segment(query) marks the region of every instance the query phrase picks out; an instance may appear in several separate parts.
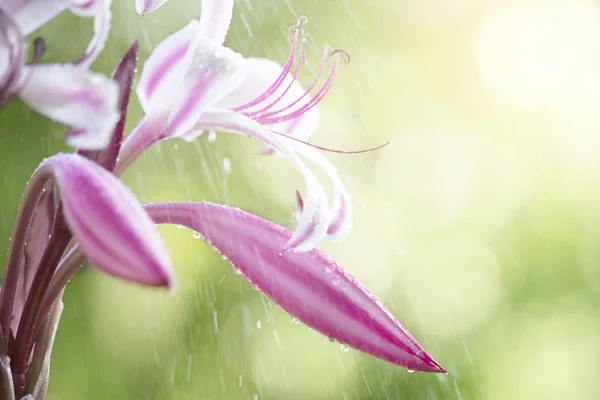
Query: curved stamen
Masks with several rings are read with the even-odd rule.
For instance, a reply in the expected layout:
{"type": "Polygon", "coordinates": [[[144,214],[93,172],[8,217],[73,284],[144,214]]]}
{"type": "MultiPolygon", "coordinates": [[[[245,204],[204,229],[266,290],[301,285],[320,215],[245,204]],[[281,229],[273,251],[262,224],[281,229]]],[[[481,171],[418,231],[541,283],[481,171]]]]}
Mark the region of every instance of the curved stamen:
{"type": "Polygon", "coordinates": [[[392,143],[389,141],[381,145],[371,148],[360,150],[341,150],[333,149],[316,145],[302,140],[288,135],[287,134],[271,130],[275,134],[305,145],[320,150],[333,153],[342,154],[346,154],[350,155],[353,154],[358,154],[367,153],[378,150],[392,143]]]}
{"type": "Polygon", "coordinates": [[[294,25],[290,28],[293,33],[292,46],[288,59],[281,73],[272,85],[263,93],[252,101],[232,109],[232,111],[240,112],[260,103],[272,95],[282,84],[290,71],[296,56],[298,42],[299,36],[306,37],[302,25],[307,21],[307,17],[300,17],[294,25]]]}
{"type": "Polygon", "coordinates": [[[266,117],[273,116],[290,108],[296,105],[310,93],[315,88],[319,81],[324,71],[327,64],[326,61],[330,56],[330,50],[326,49],[321,65],[313,81],[301,96],[283,109],[278,110],[258,116],[258,118],[253,117],[257,117],[253,115],[247,115],[257,120],[266,117]]]}
{"type": "MultiPolygon", "coordinates": [[[[298,77],[301,68],[305,60],[304,55],[303,48],[301,50],[298,62],[289,84],[286,88],[276,99],[271,102],[266,106],[258,110],[244,113],[247,117],[253,118],[267,111],[281,100],[288,92],[296,81],[298,77]]],[[[304,40],[303,43],[304,46],[304,40]]]]}
{"type": "Polygon", "coordinates": [[[347,61],[348,60],[346,51],[341,50],[334,50],[331,54],[333,61],[332,68],[327,79],[316,95],[300,108],[283,115],[277,116],[276,115],[288,110],[293,107],[293,102],[292,104],[275,111],[263,115],[256,121],[266,125],[287,121],[298,117],[306,112],[319,103],[329,90],[333,83],[334,78],[336,74],[339,63],[339,58],[342,57],[347,61]]]}

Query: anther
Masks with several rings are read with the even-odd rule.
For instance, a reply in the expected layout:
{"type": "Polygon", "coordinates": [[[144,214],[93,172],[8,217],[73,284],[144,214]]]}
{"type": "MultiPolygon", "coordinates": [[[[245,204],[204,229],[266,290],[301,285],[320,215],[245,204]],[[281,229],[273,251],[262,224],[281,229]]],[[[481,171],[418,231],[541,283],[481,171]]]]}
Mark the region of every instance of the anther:
{"type": "Polygon", "coordinates": [[[334,58],[341,57],[344,61],[346,65],[349,65],[351,60],[351,56],[350,55],[346,50],[342,49],[332,49],[329,55],[329,61],[334,60],[334,58]]]}

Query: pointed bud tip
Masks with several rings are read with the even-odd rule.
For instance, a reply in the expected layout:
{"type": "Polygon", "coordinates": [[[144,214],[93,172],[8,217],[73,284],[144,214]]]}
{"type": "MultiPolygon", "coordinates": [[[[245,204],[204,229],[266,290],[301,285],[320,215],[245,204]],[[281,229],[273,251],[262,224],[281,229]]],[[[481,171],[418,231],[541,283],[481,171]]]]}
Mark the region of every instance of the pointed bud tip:
{"type": "Polygon", "coordinates": [[[447,374],[447,370],[443,368],[440,364],[427,354],[423,358],[424,364],[425,362],[426,367],[422,369],[423,372],[438,373],[443,373],[447,374]]]}

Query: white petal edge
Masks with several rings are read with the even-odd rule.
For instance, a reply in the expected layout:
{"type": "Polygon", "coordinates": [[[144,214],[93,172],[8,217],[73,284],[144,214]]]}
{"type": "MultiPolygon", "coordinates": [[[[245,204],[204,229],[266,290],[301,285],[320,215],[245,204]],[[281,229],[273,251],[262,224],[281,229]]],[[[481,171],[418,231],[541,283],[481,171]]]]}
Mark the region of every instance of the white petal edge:
{"type": "Polygon", "coordinates": [[[353,206],[351,198],[335,167],[317,150],[307,145],[301,144],[297,144],[296,151],[302,156],[308,159],[320,168],[326,174],[333,184],[333,200],[329,208],[330,219],[328,229],[328,237],[335,241],[340,241],[348,234],[352,227],[353,223],[353,206]]]}
{"type": "MultiPolygon", "coordinates": [[[[112,16],[111,9],[111,0],[101,2],[101,7],[95,10],[94,19],[94,34],[87,47],[84,54],[75,64],[83,68],[89,68],[103,49],[110,33],[112,16]]],[[[75,12],[73,8],[70,9],[75,12]]]]}
{"type": "Polygon", "coordinates": [[[26,36],[39,28],[55,17],[67,8],[69,4],[69,0],[38,0],[20,1],[0,0],[0,8],[9,15],[14,22],[18,25],[23,35],[26,36]]]}
{"type": "Polygon", "coordinates": [[[202,0],[202,4],[200,20],[199,34],[204,37],[212,40],[218,44],[223,44],[225,40],[232,18],[234,4],[233,0],[202,0]]]}
{"type": "Polygon", "coordinates": [[[150,13],[156,10],[166,3],[168,0],[136,0],[135,3],[136,12],[137,12],[139,16],[150,13]]]}
{"type": "Polygon", "coordinates": [[[230,133],[248,135],[265,143],[281,152],[304,177],[306,184],[306,191],[303,209],[299,217],[297,226],[288,244],[287,249],[304,252],[315,248],[326,235],[329,221],[329,215],[325,191],[312,171],[310,171],[297,155],[293,147],[288,144],[286,139],[278,136],[255,121],[239,113],[222,109],[212,108],[205,111],[195,127],[195,132],[213,130],[230,133]]]}
{"type": "Polygon", "coordinates": [[[181,85],[169,99],[172,105],[169,121],[169,136],[176,137],[183,135],[192,129],[205,109],[214,104],[239,86],[243,81],[247,73],[247,64],[242,56],[230,49],[201,36],[197,36],[191,46],[184,62],[188,67],[183,77],[181,85]]]}
{"type": "Polygon", "coordinates": [[[174,88],[179,88],[182,83],[183,77],[187,69],[186,60],[186,54],[191,43],[198,31],[199,22],[193,19],[188,25],[168,37],[159,44],[150,55],[144,64],[139,82],[136,88],[137,95],[141,105],[146,114],[154,112],[159,108],[168,107],[168,103],[173,99],[169,97],[174,91],[174,88]]]}
{"type": "Polygon", "coordinates": [[[38,112],[55,121],[69,126],[82,132],[72,136],[70,144],[81,148],[95,150],[103,148],[108,144],[114,127],[119,118],[120,113],[117,108],[118,96],[118,85],[107,77],[66,64],[39,64],[25,67],[19,95],[22,101],[38,112]]]}

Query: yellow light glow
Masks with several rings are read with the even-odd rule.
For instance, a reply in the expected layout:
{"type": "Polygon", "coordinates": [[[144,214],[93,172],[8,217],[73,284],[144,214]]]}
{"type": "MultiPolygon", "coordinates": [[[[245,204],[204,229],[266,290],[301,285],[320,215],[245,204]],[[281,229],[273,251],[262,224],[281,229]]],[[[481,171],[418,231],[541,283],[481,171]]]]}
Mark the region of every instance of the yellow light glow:
{"type": "Polygon", "coordinates": [[[399,136],[381,153],[373,174],[375,183],[383,196],[394,204],[392,217],[400,230],[421,232],[435,230],[446,226],[462,213],[469,199],[471,187],[472,167],[471,162],[472,150],[467,139],[456,134],[433,128],[420,128],[399,136]]]}
{"type": "MultiPolygon", "coordinates": [[[[581,81],[580,71],[588,69],[591,48],[599,48],[596,44],[590,47],[593,40],[597,42],[598,32],[598,6],[592,0],[563,0],[548,2],[520,3],[491,13],[484,22],[478,36],[475,50],[480,71],[487,86],[496,96],[518,107],[539,107],[544,106],[570,92],[576,81],[581,81]]],[[[591,56],[597,59],[597,53],[591,56]]]]}

